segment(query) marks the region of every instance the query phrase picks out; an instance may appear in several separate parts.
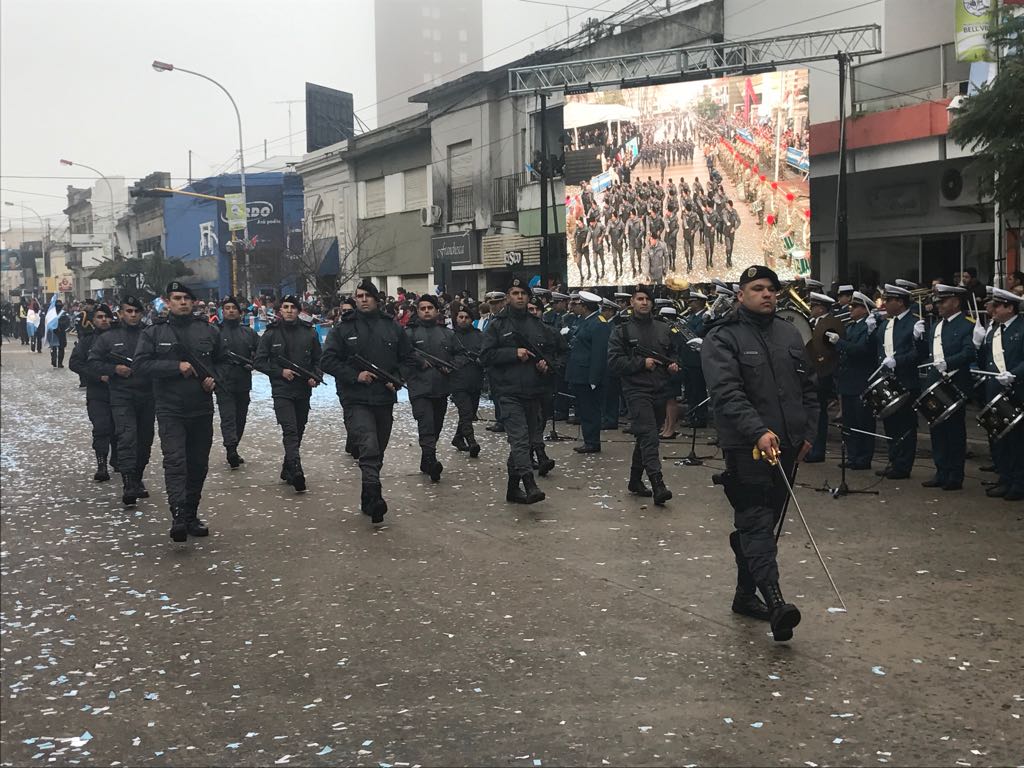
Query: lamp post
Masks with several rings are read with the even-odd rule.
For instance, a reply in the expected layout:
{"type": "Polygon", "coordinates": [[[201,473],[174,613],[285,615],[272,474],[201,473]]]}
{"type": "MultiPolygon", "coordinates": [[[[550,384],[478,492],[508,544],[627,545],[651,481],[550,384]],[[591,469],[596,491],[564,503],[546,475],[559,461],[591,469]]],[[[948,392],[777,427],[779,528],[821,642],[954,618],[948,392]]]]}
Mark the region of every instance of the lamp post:
{"type": "Polygon", "coordinates": [[[245,223],[243,231],[245,266],[245,286],[247,299],[252,297],[248,228],[248,203],[246,193],[244,149],[240,112],[234,99],[230,93],[222,84],[210,77],[201,73],[175,66],[169,63],[153,60],[152,65],[153,69],[158,72],[178,71],[193,75],[208,81],[219,87],[229,99],[236,115],[238,131],[239,171],[241,192],[246,210],[245,223]]]}
{"type": "MultiPolygon", "coordinates": [[[[44,274],[46,267],[46,255],[47,251],[46,246],[46,227],[40,214],[32,208],[22,203],[15,203],[5,200],[4,205],[12,207],[21,207],[24,211],[28,211],[35,215],[39,222],[40,230],[40,245],[43,258],[44,274]]],[[[24,242],[24,225],[22,225],[22,239],[24,242]]],[[[23,274],[25,269],[23,264],[22,268],[23,274]]]]}
{"type": "Polygon", "coordinates": [[[107,176],[97,169],[85,164],[61,158],[60,165],[81,167],[91,171],[99,176],[107,185],[110,198],[110,207],[111,231],[110,235],[112,248],[110,258],[115,260],[116,254],[117,243],[115,209],[115,200],[112,186],[107,176]]]}

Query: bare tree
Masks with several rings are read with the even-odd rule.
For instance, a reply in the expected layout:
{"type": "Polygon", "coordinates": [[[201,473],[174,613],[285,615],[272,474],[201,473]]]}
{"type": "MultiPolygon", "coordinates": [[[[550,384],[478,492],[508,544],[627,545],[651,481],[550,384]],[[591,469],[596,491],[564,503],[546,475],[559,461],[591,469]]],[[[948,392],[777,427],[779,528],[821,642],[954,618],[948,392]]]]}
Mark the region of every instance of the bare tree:
{"type": "Polygon", "coordinates": [[[371,254],[370,242],[376,239],[377,230],[366,226],[355,238],[335,235],[333,221],[308,215],[304,218],[301,233],[293,233],[289,238],[287,258],[292,272],[298,279],[300,287],[311,288],[323,303],[327,303],[344,286],[371,270],[372,266],[385,253],[380,251],[371,254]],[[321,274],[328,257],[333,261],[332,251],[337,248],[337,273],[329,275],[321,274]]]}

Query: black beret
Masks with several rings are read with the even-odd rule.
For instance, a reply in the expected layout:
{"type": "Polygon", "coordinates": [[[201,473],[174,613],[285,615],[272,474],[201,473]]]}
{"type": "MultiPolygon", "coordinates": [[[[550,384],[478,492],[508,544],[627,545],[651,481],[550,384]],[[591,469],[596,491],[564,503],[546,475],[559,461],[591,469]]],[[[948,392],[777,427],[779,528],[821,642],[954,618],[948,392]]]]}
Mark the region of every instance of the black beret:
{"type": "Polygon", "coordinates": [[[544,309],[544,305],[540,297],[534,297],[529,300],[529,304],[541,309],[544,309]]]}
{"type": "Polygon", "coordinates": [[[132,296],[125,296],[120,302],[120,307],[130,306],[140,311],[144,311],[144,306],[142,302],[139,298],[132,296]]]}
{"type": "Polygon", "coordinates": [[[380,292],[376,285],[368,279],[365,279],[358,285],[357,290],[361,290],[373,296],[376,300],[380,301],[380,292]]]}
{"type": "Polygon", "coordinates": [[[291,294],[284,297],[281,301],[281,305],[288,303],[292,304],[298,308],[301,308],[301,303],[298,297],[293,294],[291,294]]]}
{"type": "Polygon", "coordinates": [[[742,274],[739,283],[741,287],[756,280],[767,279],[771,281],[772,287],[776,290],[780,290],[780,283],[777,273],[768,267],[763,265],[756,265],[748,268],[742,274]]]}
{"type": "Polygon", "coordinates": [[[101,312],[105,314],[109,317],[113,316],[111,309],[107,304],[98,304],[93,310],[93,315],[98,312],[101,312]]]}
{"type": "Polygon", "coordinates": [[[532,295],[532,289],[527,281],[517,276],[513,276],[506,290],[506,294],[513,288],[519,288],[525,291],[528,295],[532,295]]]}
{"type": "Polygon", "coordinates": [[[434,296],[429,294],[424,294],[419,297],[417,301],[417,305],[423,302],[427,302],[431,304],[435,309],[439,309],[439,303],[438,298],[434,296]]]}
{"type": "Polygon", "coordinates": [[[649,298],[653,300],[654,296],[653,290],[653,286],[649,285],[637,284],[632,292],[633,297],[638,293],[643,293],[649,298]]]}
{"type": "Polygon", "coordinates": [[[166,287],[165,295],[169,297],[172,293],[177,292],[184,293],[194,300],[195,296],[191,288],[184,284],[178,281],[169,282],[166,287]]]}
{"type": "Polygon", "coordinates": [[[242,305],[238,298],[234,296],[229,296],[224,298],[221,302],[222,307],[228,304],[233,304],[240,310],[242,309],[242,305]]]}

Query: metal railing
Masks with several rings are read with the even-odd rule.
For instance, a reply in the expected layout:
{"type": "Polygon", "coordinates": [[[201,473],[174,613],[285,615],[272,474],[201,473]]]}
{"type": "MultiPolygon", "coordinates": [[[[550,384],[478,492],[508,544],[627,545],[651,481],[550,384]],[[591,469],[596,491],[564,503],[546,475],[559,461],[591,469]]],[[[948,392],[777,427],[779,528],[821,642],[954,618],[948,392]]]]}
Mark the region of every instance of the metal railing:
{"type": "Polygon", "coordinates": [[[472,221],[475,217],[475,212],[473,188],[473,183],[456,186],[449,186],[447,192],[447,221],[451,223],[472,221]]]}
{"type": "Polygon", "coordinates": [[[969,77],[970,63],[957,61],[954,43],[946,43],[928,48],[893,56],[852,67],[851,74],[851,94],[855,112],[876,112],[919,104],[924,100],[951,98],[957,95],[969,77]]]}
{"type": "Polygon", "coordinates": [[[492,180],[491,201],[492,215],[496,218],[516,218],[518,214],[518,191],[529,182],[528,173],[522,172],[513,174],[499,177],[492,180]]]}

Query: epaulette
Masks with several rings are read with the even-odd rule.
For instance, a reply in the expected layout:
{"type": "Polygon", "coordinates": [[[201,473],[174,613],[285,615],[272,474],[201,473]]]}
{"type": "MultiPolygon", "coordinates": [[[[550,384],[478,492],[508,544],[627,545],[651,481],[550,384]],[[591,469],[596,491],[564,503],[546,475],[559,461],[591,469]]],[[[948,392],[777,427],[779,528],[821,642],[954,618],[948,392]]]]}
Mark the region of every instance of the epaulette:
{"type": "Polygon", "coordinates": [[[608,321],[602,314],[598,314],[599,321],[603,323],[607,323],[608,321]]]}
{"type": "Polygon", "coordinates": [[[677,326],[673,325],[670,328],[670,332],[676,334],[680,333],[679,329],[677,326]]]}

